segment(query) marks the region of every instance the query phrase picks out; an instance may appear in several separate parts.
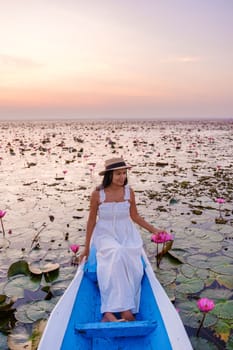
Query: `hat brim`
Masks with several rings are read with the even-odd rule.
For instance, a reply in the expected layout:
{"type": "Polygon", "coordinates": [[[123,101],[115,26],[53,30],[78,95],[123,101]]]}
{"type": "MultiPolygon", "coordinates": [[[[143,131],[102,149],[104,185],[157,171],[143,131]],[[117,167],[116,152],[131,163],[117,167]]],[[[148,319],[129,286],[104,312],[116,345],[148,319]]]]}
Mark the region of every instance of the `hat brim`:
{"type": "Polygon", "coordinates": [[[112,171],[124,169],[130,169],[133,167],[131,166],[125,165],[127,166],[123,166],[109,169],[101,171],[100,173],[99,171],[99,175],[101,175],[101,176],[110,171],[112,171]]]}

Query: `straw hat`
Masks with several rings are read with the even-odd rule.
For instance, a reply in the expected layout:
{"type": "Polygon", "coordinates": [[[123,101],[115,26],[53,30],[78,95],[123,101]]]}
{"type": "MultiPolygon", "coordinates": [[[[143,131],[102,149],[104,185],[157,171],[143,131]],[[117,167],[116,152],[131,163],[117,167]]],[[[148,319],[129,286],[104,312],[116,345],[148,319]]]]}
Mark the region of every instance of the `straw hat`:
{"type": "Polygon", "coordinates": [[[129,169],[132,167],[128,165],[127,165],[124,160],[123,158],[112,158],[105,161],[105,170],[101,171],[99,174],[99,175],[103,175],[107,172],[112,170],[125,169],[129,169]]]}

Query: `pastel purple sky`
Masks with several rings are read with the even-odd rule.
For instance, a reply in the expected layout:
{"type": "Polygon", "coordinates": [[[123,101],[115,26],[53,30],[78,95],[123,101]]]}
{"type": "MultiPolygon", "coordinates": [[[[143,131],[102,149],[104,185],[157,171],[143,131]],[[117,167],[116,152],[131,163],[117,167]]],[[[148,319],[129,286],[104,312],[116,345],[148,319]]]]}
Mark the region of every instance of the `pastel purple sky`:
{"type": "Polygon", "coordinates": [[[0,0],[0,119],[30,119],[121,118],[187,119],[194,118],[233,118],[233,0],[34,0],[0,0]]]}

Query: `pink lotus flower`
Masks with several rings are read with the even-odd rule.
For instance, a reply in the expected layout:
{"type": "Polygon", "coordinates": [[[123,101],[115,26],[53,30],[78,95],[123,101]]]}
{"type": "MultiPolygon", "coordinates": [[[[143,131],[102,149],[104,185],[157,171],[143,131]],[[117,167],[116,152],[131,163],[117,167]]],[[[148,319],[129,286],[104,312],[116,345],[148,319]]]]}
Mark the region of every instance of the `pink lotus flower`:
{"type": "Polygon", "coordinates": [[[70,245],[70,248],[72,252],[76,255],[79,250],[80,246],[75,244],[71,244],[73,245],[70,245]]]}
{"type": "Polygon", "coordinates": [[[165,242],[173,240],[173,236],[169,233],[162,231],[160,232],[156,233],[158,234],[153,234],[151,238],[152,241],[156,243],[165,243],[165,242]]]}
{"type": "Polygon", "coordinates": [[[4,238],[5,236],[5,232],[2,218],[5,216],[6,212],[7,211],[1,210],[0,211],[0,219],[2,228],[3,236],[4,238]]]}
{"type": "Polygon", "coordinates": [[[215,202],[219,204],[219,217],[222,218],[221,206],[224,202],[225,204],[225,199],[223,198],[217,198],[216,197],[215,202]]]}
{"type": "Polygon", "coordinates": [[[197,305],[200,311],[203,312],[208,312],[212,310],[215,306],[214,301],[210,299],[206,298],[202,298],[198,300],[197,305]]]}
{"type": "Polygon", "coordinates": [[[156,234],[153,234],[151,237],[151,241],[157,244],[157,252],[156,257],[157,263],[157,267],[159,267],[162,257],[166,252],[164,251],[165,245],[165,243],[169,241],[173,241],[174,240],[173,236],[169,233],[164,231],[161,231],[156,234]],[[159,254],[158,250],[158,246],[161,242],[163,245],[162,251],[159,254]]]}
{"type": "Polygon", "coordinates": [[[0,219],[4,217],[6,213],[6,211],[0,210],[0,219]]]}
{"type": "Polygon", "coordinates": [[[217,198],[215,199],[216,203],[221,204],[225,203],[225,199],[223,198],[217,198]]]}
{"type": "Polygon", "coordinates": [[[213,309],[214,309],[215,305],[213,300],[206,298],[202,298],[197,301],[197,305],[200,311],[203,312],[203,316],[196,334],[198,338],[200,330],[203,325],[205,318],[207,313],[213,309]]]}

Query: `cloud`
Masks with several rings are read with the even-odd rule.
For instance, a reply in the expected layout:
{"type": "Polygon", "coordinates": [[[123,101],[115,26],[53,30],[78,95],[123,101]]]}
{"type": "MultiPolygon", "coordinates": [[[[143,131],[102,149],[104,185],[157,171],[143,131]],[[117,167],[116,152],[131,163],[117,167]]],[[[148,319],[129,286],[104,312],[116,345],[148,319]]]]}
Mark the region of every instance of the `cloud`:
{"type": "Polygon", "coordinates": [[[39,68],[43,66],[44,65],[29,58],[16,56],[13,55],[1,54],[0,54],[0,65],[5,65],[3,66],[22,68],[30,69],[39,68]]]}
{"type": "Polygon", "coordinates": [[[186,55],[188,56],[176,56],[167,58],[162,60],[162,63],[196,63],[201,61],[202,60],[201,57],[197,56],[190,56],[186,55]]]}

